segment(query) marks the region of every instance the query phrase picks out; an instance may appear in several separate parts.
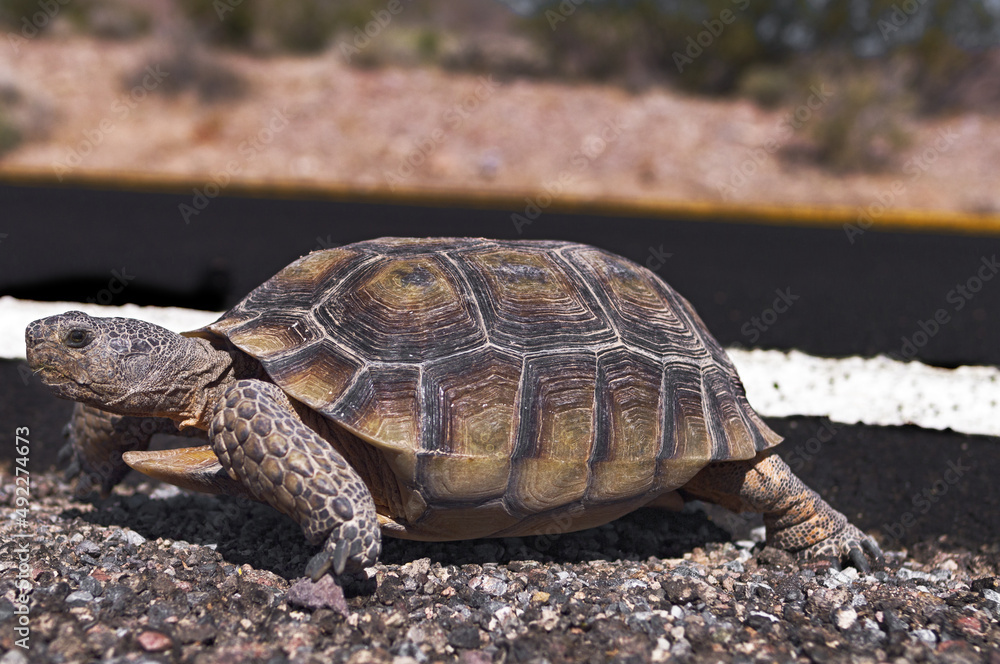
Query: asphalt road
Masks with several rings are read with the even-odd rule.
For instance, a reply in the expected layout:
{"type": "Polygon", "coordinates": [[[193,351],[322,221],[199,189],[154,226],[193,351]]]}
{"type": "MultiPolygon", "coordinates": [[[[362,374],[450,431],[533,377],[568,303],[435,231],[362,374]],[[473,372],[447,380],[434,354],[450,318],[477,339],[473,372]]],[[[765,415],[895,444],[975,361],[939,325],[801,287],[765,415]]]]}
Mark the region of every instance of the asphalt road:
{"type": "Polygon", "coordinates": [[[893,354],[947,367],[965,364],[1000,364],[1000,347],[995,342],[1000,303],[1000,279],[995,279],[1000,238],[952,234],[881,232],[877,223],[851,241],[844,229],[710,222],[682,218],[658,219],[566,214],[544,211],[525,225],[526,209],[501,210],[219,196],[186,221],[179,208],[193,203],[193,193],[145,193],[77,188],[0,186],[0,293],[27,298],[187,306],[223,310],[295,258],[311,250],[382,236],[477,236],[532,239],[555,238],[586,242],[614,251],[653,268],[693,303],[709,328],[724,345],[800,350],[822,356],[893,354]]]}

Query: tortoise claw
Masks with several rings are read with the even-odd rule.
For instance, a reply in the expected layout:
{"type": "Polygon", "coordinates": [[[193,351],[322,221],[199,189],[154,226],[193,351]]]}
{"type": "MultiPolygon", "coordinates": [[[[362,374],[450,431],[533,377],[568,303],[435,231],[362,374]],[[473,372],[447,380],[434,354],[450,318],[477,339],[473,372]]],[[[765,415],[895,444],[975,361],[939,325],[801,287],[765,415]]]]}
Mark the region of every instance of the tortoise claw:
{"type": "Polygon", "coordinates": [[[874,563],[874,568],[877,570],[882,570],[885,566],[885,561],[884,556],[880,548],[873,538],[869,537],[861,541],[861,548],[870,556],[874,563]]]}
{"type": "Polygon", "coordinates": [[[313,556],[305,568],[305,573],[315,584],[325,573],[330,572],[339,577],[344,573],[350,558],[350,545],[343,540],[338,540],[332,550],[327,548],[313,556]]]}
{"type": "Polygon", "coordinates": [[[331,568],[332,555],[329,551],[325,550],[318,553],[311,558],[305,569],[305,573],[314,583],[319,581],[323,576],[331,568]]]}
{"type": "Polygon", "coordinates": [[[870,574],[871,568],[861,548],[857,547],[852,547],[849,552],[848,556],[852,564],[857,570],[863,574],[870,574]]]}
{"type": "Polygon", "coordinates": [[[348,561],[349,553],[349,548],[344,540],[339,540],[333,553],[333,569],[335,574],[339,576],[343,573],[348,561]]]}

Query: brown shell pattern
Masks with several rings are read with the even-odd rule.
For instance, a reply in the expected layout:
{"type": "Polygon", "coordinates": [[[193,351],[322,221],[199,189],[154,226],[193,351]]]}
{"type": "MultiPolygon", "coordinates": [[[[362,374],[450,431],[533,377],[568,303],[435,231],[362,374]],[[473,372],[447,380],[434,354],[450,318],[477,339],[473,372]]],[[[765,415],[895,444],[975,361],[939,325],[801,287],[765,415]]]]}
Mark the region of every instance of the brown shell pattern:
{"type": "Polygon", "coordinates": [[[573,504],[588,506],[634,502],[683,485],[709,461],[750,458],[781,441],[750,408],[733,365],[684,299],[651,271],[608,252],[576,243],[443,238],[424,240],[383,238],[310,254],[289,265],[208,328],[260,360],[271,378],[291,395],[388,453],[401,483],[433,507],[499,506],[498,514],[520,519],[573,504]]]}

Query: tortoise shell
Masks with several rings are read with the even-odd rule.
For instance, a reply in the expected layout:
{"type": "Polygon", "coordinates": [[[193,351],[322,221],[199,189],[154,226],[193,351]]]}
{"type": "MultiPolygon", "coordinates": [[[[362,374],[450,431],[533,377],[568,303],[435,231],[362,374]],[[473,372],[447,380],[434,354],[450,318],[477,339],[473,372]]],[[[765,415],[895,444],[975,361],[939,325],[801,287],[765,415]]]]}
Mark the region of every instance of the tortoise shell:
{"type": "Polygon", "coordinates": [[[710,461],[749,459],[782,440],[752,411],[733,365],[686,300],[651,271],[621,257],[590,246],[565,242],[384,238],[311,253],[290,264],[209,327],[191,334],[219,335],[259,361],[270,378],[287,393],[378,450],[400,486],[401,505],[379,506],[380,518],[388,533],[425,540],[574,530],[606,522],[684,484],[710,461]]]}

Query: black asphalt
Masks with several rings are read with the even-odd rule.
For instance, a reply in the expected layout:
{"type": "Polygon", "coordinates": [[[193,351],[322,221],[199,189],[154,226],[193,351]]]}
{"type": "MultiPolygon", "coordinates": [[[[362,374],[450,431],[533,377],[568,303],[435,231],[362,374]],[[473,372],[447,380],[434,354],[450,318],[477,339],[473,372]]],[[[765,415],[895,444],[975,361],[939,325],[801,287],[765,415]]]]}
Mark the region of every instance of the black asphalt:
{"type": "Polygon", "coordinates": [[[994,341],[1000,302],[1000,279],[995,279],[1000,238],[952,234],[880,232],[878,222],[851,241],[844,229],[714,222],[681,218],[650,219],[559,213],[522,208],[499,210],[227,196],[196,202],[193,193],[146,193],[66,187],[0,186],[0,293],[29,298],[226,308],[293,259],[313,249],[382,236],[482,236],[502,238],[554,238],[581,241],[614,251],[653,268],[694,304],[710,330],[726,345],[799,350],[825,356],[892,354],[937,365],[1000,364],[1000,349],[994,341]],[[208,203],[195,215],[184,215],[181,206],[208,203]]]}

